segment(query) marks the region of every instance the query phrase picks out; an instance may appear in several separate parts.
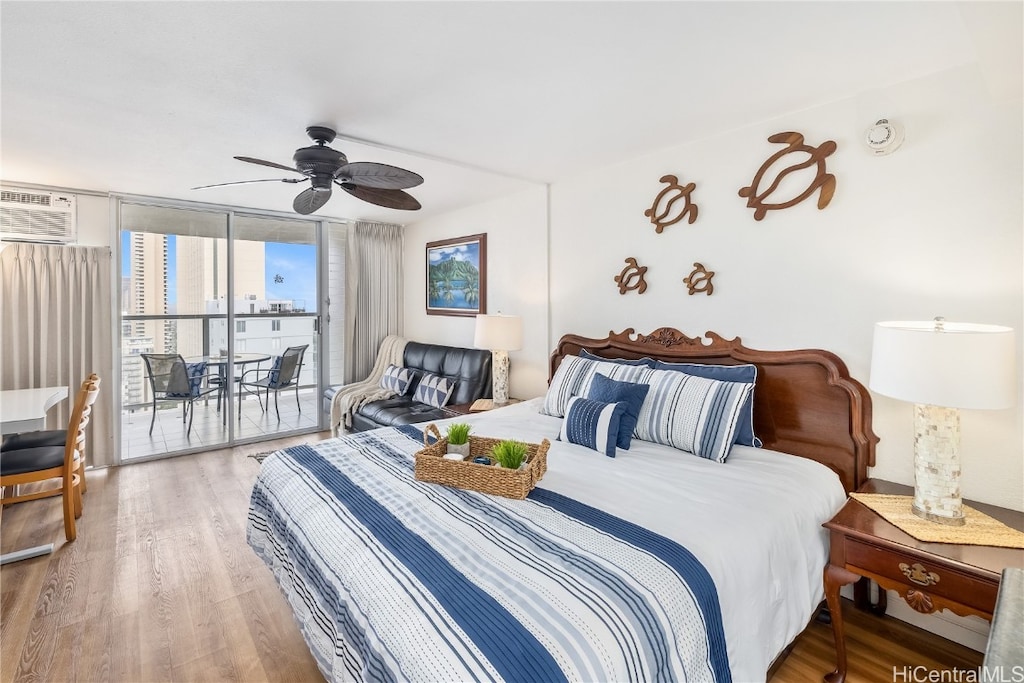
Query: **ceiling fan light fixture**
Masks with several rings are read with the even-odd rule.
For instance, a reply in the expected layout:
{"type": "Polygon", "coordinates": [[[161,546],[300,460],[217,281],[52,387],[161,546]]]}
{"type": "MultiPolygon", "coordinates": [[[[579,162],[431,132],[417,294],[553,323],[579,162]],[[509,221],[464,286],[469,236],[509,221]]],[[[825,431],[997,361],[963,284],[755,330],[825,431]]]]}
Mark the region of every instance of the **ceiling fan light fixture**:
{"type": "Polygon", "coordinates": [[[269,179],[224,183],[202,186],[192,189],[202,189],[219,186],[274,181],[292,183],[311,181],[311,186],[299,194],[293,202],[293,210],[304,215],[311,213],[323,206],[331,196],[333,183],[340,185],[351,195],[363,201],[388,208],[413,211],[421,208],[419,202],[402,190],[422,184],[423,179],[420,175],[402,168],[374,162],[349,162],[344,154],[327,146],[337,135],[333,129],[322,126],[309,126],[305,131],[316,144],[298,149],[293,154],[294,168],[277,163],[251,157],[235,156],[241,161],[299,173],[305,177],[297,179],[269,179]]]}

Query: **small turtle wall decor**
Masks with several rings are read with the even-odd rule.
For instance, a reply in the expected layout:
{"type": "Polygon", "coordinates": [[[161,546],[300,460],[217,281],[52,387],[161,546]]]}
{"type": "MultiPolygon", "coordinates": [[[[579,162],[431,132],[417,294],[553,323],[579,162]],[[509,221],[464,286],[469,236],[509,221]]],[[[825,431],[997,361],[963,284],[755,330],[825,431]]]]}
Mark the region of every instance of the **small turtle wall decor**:
{"type": "Polygon", "coordinates": [[[696,186],[692,181],[684,186],[680,185],[676,175],[665,175],[660,178],[660,182],[668,184],[656,196],[650,208],[646,209],[644,213],[655,227],[655,232],[659,234],[668,226],[687,218],[689,224],[693,224],[698,217],[698,207],[693,201],[691,196],[696,186]]]}
{"type": "Polygon", "coordinates": [[[826,172],[825,159],[838,149],[835,141],[829,140],[816,147],[805,144],[803,135],[796,132],[784,132],[769,136],[768,141],[773,143],[786,144],[785,148],[772,155],[764,162],[755,175],[750,185],[739,190],[739,196],[747,199],[747,207],[754,209],[754,220],[761,221],[769,210],[779,210],[791,207],[810,197],[814,192],[820,190],[817,205],[820,211],[829,205],[835,191],[836,183],[835,176],[826,172]],[[811,167],[816,167],[816,174],[805,190],[795,197],[787,201],[771,202],[766,201],[778,188],[783,179],[790,174],[811,167]],[[802,153],[809,156],[804,160],[782,168],[767,188],[762,187],[765,173],[784,156],[792,153],[802,153]]]}
{"type": "Polygon", "coordinates": [[[709,296],[713,294],[714,288],[712,280],[716,272],[707,270],[702,263],[694,262],[694,269],[683,281],[689,289],[689,295],[693,295],[699,293],[705,293],[709,296]]]}
{"type": "Polygon", "coordinates": [[[629,291],[637,290],[638,294],[642,294],[646,291],[647,287],[645,276],[648,269],[647,266],[639,266],[635,257],[629,257],[624,261],[628,264],[620,273],[613,278],[618,286],[620,295],[624,295],[629,291]]]}

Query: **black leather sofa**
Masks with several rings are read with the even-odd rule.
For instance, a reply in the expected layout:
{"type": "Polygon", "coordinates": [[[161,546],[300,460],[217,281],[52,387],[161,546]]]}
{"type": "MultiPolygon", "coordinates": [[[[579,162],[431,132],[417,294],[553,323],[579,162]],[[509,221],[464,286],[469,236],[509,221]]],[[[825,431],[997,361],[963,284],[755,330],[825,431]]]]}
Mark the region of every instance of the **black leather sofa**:
{"type": "Polygon", "coordinates": [[[450,411],[413,401],[416,387],[424,371],[455,380],[455,390],[447,405],[467,404],[481,398],[490,398],[492,394],[492,356],[489,350],[471,349],[413,342],[408,342],[404,352],[404,366],[418,371],[413,384],[405,395],[368,403],[362,406],[353,416],[353,431],[363,431],[384,426],[392,426],[444,419],[453,416],[450,411]]]}

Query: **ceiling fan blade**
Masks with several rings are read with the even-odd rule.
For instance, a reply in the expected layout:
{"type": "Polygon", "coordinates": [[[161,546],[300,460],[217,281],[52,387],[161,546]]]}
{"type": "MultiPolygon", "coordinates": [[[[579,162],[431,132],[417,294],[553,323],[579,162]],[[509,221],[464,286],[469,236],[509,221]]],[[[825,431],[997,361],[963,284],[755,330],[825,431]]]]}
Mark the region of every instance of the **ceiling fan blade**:
{"type": "Polygon", "coordinates": [[[298,173],[303,173],[297,169],[273,162],[249,157],[239,156],[235,156],[234,158],[245,162],[252,163],[274,168],[291,171],[298,173]]]}
{"type": "Polygon", "coordinates": [[[357,198],[370,203],[388,208],[407,210],[417,210],[421,208],[421,204],[413,197],[404,191],[396,189],[383,189],[338,182],[342,189],[357,198]]]}
{"type": "Polygon", "coordinates": [[[297,178],[295,179],[289,178],[283,179],[263,179],[231,182],[214,184],[190,188],[193,190],[223,186],[246,184],[264,182],[274,182],[297,183],[306,181],[309,178],[297,178]]]}
{"type": "Polygon", "coordinates": [[[293,202],[293,208],[298,214],[305,215],[313,213],[324,205],[330,198],[333,191],[329,188],[325,190],[316,190],[312,187],[305,190],[298,195],[293,202]]]}
{"type": "Polygon", "coordinates": [[[340,167],[335,173],[335,179],[343,182],[347,181],[363,187],[387,189],[404,189],[414,187],[423,183],[423,179],[419,174],[400,168],[386,164],[370,162],[353,162],[340,167]]]}

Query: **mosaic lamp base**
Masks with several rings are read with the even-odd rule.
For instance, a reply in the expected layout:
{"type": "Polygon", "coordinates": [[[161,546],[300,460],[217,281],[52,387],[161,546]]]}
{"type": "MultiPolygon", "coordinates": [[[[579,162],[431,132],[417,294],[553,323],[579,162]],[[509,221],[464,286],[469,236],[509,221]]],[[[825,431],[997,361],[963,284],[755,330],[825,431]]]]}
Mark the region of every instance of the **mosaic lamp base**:
{"type": "Polygon", "coordinates": [[[960,438],[960,418],[958,409],[929,405],[915,404],[915,492],[912,508],[915,514],[930,521],[946,525],[959,526],[965,523],[960,486],[961,469],[959,452],[960,438]]]}
{"type": "Polygon", "coordinates": [[[498,406],[508,403],[508,389],[510,360],[507,351],[496,350],[492,352],[492,387],[493,405],[498,406]]]}

